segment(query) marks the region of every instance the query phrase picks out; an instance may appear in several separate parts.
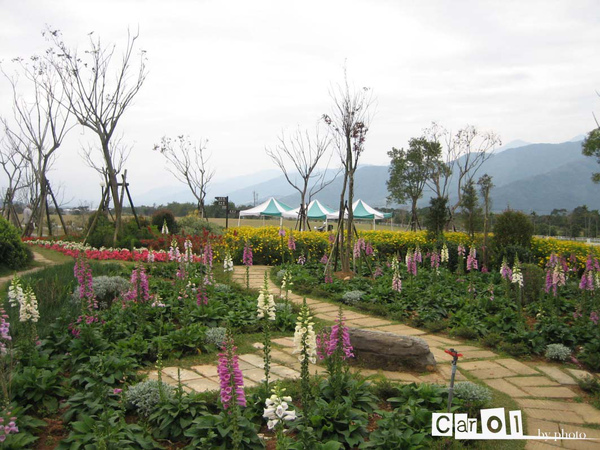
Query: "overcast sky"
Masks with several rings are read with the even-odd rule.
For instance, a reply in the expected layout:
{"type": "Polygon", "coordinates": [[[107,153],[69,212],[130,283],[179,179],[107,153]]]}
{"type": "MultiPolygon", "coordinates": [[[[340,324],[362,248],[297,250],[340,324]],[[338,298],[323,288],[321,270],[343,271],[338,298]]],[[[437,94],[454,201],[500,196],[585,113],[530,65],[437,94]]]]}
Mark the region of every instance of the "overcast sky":
{"type": "MultiPolygon", "coordinates": [[[[370,1],[166,1],[0,0],[0,57],[6,70],[11,70],[10,58],[40,53],[48,46],[40,34],[47,24],[62,31],[65,44],[84,50],[91,30],[106,43],[124,47],[128,28],[140,31],[139,46],[147,52],[149,77],[119,125],[125,141],[134,145],[127,167],[134,194],[178,183],[164,168],[164,161],[151,148],[164,135],[188,134],[194,139],[206,139],[219,180],[275,167],[265,154],[265,146],[272,146],[281,130],[315,126],[321,115],[331,109],[330,88],[342,81],[345,60],[352,85],[372,87],[377,104],[362,164],[387,164],[390,147],[403,147],[434,120],[453,131],[467,124],[499,133],[504,143],[519,139],[531,142],[563,142],[594,128],[593,111],[600,113],[600,20],[597,1],[370,1]]],[[[66,138],[50,178],[53,183],[64,183],[68,198],[97,199],[100,178],[83,164],[78,149],[95,138],[75,127],[66,138]]],[[[0,115],[11,117],[11,108],[8,82],[0,80],[0,115]]]]}

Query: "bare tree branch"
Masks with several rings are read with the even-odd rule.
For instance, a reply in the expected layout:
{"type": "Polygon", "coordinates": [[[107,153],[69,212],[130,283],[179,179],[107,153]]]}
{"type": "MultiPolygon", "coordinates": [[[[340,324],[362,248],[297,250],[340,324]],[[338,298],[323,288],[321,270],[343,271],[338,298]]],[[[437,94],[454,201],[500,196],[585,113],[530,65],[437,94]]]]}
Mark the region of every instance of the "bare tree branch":
{"type": "Polygon", "coordinates": [[[309,199],[334,180],[325,181],[327,169],[319,173],[315,172],[318,164],[328,151],[332,139],[327,132],[323,135],[317,124],[313,135],[307,130],[302,131],[299,127],[295,132],[288,136],[283,131],[279,137],[277,146],[272,149],[267,148],[266,153],[281,170],[287,181],[300,195],[300,213],[299,218],[300,230],[308,230],[308,221],[306,210],[307,198],[309,199]],[[292,177],[292,173],[299,175],[300,181],[292,177]],[[294,169],[289,169],[290,164],[294,169]]]}
{"type": "Polygon", "coordinates": [[[159,144],[154,145],[154,150],[159,151],[167,160],[169,164],[167,168],[179,181],[187,185],[197,201],[198,209],[201,217],[205,217],[205,202],[208,186],[216,171],[208,166],[208,162],[210,158],[206,151],[207,141],[201,139],[199,143],[193,143],[188,136],[181,135],[174,139],[164,136],[159,144]]]}

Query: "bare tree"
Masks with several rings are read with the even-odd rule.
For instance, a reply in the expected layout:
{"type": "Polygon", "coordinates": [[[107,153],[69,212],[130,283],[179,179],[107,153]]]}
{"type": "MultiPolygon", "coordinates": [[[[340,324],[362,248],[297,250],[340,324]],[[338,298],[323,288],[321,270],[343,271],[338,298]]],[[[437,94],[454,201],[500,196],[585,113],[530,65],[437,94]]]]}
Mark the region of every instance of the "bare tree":
{"type": "Polygon", "coordinates": [[[320,172],[316,170],[318,164],[327,153],[332,140],[327,132],[324,136],[317,125],[313,136],[308,130],[303,131],[299,129],[289,136],[282,132],[277,145],[274,149],[266,149],[266,153],[281,170],[287,181],[300,195],[300,210],[298,221],[300,230],[307,230],[309,227],[306,207],[312,197],[334,181],[337,175],[326,180],[328,173],[327,169],[331,158],[331,155],[326,168],[320,172]],[[290,162],[301,179],[296,180],[288,166],[290,162]]]}
{"type": "Polygon", "coordinates": [[[216,171],[208,166],[208,162],[210,158],[206,153],[207,140],[202,140],[198,143],[193,143],[188,136],[181,135],[174,139],[165,136],[161,138],[161,143],[154,146],[154,150],[159,151],[167,160],[171,164],[167,166],[169,171],[181,182],[187,185],[196,199],[198,211],[201,217],[205,218],[205,200],[208,186],[216,171]]]}
{"type": "MultiPolygon", "coordinates": [[[[18,77],[12,77],[3,70],[4,75],[11,85],[13,94],[12,102],[14,119],[11,124],[6,119],[2,119],[7,134],[22,156],[28,163],[35,177],[36,193],[34,200],[34,213],[31,220],[37,220],[38,230],[38,236],[42,236],[44,217],[48,219],[49,233],[51,229],[49,221],[48,205],[49,185],[47,174],[53,162],[56,152],[69,129],[69,111],[61,107],[64,94],[57,76],[50,64],[43,59],[33,56],[29,62],[19,58],[13,60],[19,65],[20,73],[30,86],[29,96],[25,97],[18,89],[18,77]]],[[[29,224],[25,224],[26,230],[29,224]]]]}
{"type": "Polygon", "coordinates": [[[437,141],[444,140],[446,149],[445,160],[437,162],[437,166],[428,182],[429,187],[435,191],[438,197],[448,197],[448,191],[451,184],[456,182],[457,201],[449,207],[450,221],[452,221],[456,211],[462,202],[463,187],[472,181],[480,167],[493,155],[493,151],[497,145],[501,145],[500,137],[492,131],[480,132],[476,127],[468,125],[461,129],[454,135],[438,125],[434,123],[431,128],[424,131],[428,140],[437,141]]]}
{"type": "Polygon", "coordinates": [[[94,132],[98,137],[113,200],[115,215],[115,231],[113,239],[115,243],[121,227],[122,206],[119,200],[117,173],[114,158],[114,146],[110,146],[119,122],[141,88],[147,76],[145,51],[141,50],[137,59],[134,51],[139,34],[129,34],[121,61],[114,60],[116,45],[104,46],[99,39],[93,38],[93,33],[89,33],[89,47],[82,55],[75,49],[69,48],[61,39],[60,32],[48,29],[44,34],[53,45],[53,51],[48,52],[48,58],[60,77],[65,94],[64,104],[81,125],[94,132]]]}
{"type": "Polygon", "coordinates": [[[3,201],[1,215],[18,226],[20,224],[14,212],[14,204],[17,197],[18,191],[26,187],[26,172],[26,163],[23,152],[20,148],[21,144],[19,141],[15,141],[7,130],[0,142],[0,165],[6,176],[8,185],[0,194],[3,201]]]}
{"type": "Polygon", "coordinates": [[[332,131],[335,144],[339,153],[343,170],[343,183],[340,201],[339,227],[343,227],[344,213],[347,209],[346,232],[346,237],[344,237],[343,228],[338,231],[339,239],[341,267],[343,272],[349,272],[352,255],[353,225],[353,216],[352,205],[354,198],[354,177],[360,157],[363,151],[371,120],[370,110],[373,103],[373,99],[370,89],[365,87],[359,90],[351,89],[348,83],[346,71],[344,77],[344,83],[337,86],[330,92],[333,102],[333,109],[330,115],[326,114],[322,117],[332,131]]]}

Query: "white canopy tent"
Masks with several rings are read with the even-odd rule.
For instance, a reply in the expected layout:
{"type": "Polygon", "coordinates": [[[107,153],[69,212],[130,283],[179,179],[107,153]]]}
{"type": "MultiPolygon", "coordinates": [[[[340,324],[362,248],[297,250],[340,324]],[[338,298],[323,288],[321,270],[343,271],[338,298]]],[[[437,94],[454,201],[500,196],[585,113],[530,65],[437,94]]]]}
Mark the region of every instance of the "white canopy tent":
{"type": "MultiPolygon", "coordinates": [[[[373,208],[360,199],[354,202],[352,206],[353,213],[353,217],[357,219],[373,219],[373,229],[375,229],[375,220],[387,218],[391,218],[392,214],[388,213],[381,212],[373,208]]],[[[328,219],[339,219],[339,210],[327,215],[328,219]]],[[[344,214],[344,218],[347,218],[348,215],[346,211],[344,214]]]]}
{"type": "Polygon", "coordinates": [[[252,208],[242,211],[240,211],[238,219],[238,226],[240,226],[241,217],[280,217],[280,225],[282,224],[283,214],[291,210],[292,208],[279,201],[272,197],[268,199],[268,200],[261,204],[252,208]]]}
{"type": "MultiPolygon", "coordinates": [[[[306,207],[306,215],[309,220],[324,220],[327,224],[328,215],[334,211],[327,207],[317,200],[312,200],[306,207]]],[[[300,212],[300,206],[287,212],[283,213],[283,217],[291,219],[298,219],[300,212]]]]}

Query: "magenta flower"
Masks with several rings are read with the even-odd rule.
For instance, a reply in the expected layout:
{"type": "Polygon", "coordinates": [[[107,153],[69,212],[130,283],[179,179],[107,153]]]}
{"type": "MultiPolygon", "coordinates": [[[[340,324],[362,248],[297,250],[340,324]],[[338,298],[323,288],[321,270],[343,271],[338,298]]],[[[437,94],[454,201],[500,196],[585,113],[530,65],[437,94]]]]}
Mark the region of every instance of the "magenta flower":
{"type": "Polygon", "coordinates": [[[280,228],[278,232],[279,236],[283,237],[281,238],[285,237],[286,233],[285,229],[281,228],[280,228]]]}
{"type": "Polygon", "coordinates": [[[364,239],[361,238],[357,239],[357,240],[354,245],[353,251],[353,255],[355,259],[359,258],[361,255],[361,251],[365,251],[365,243],[364,239]]]}
{"type": "Polygon", "coordinates": [[[465,254],[465,247],[461,244],[459,244],[457,248],[458,254],[460,256],[464,256],[465,254]]]}
{"type": "Polygon", "coordinates": [[[87,307],[90,311],[98,308],[97,301],[94,294],[93,287],[93,280],[91,268],[83,253],[78,256],[74,269],[74,273],[79,285],[79,296],[83,303],[87,303],[87,307]]]}
{"type": "Polygon", "coordinates": [[[204,284],[201,283],[197,290],[197,305],[199,306],[208,304],[208,299],[206,291],[204,284]]]}
{"type": "Polygon", "coordinates": [[[440,254],[435,251],[433,251],[430,255],[431,264],[431,268],[436,269],[438,269],[440,265],[440,254]]]}
{"type": "Polygon", "coordinates": [[[202,263],[207,266],[212,267],[213,263],[213,252],[212,247],[210,243],[207,243],[204,248],[204,251],[202,257],[202,263]]]}
{"type": "Polygon", "coordinates": [[[331,328],[328,335],[327,330],[324,330],[316,336],[317,350],[318,359],[324,359],[333,355],[337,348],[341,348],[341,358],[346,359],[354,356],[353,352],[353,348],[350,342],[349,332],[344,323],[344,318],[337,318],[335,324],[331,328]]]}
{"type": "Polygon", "coordinates": [[[298,258],[297,263],[300,265],[304,265],[306,262],[306,257],[305,259],[304,255],[300,255],[298,258]]]}
{"type": "Polygon", "coordinates": [[[294,237],[293,234],[290,233],[290,235],[288,239],[288,249],[292,251],[296,250],[296,242],[294,237]]]}
{"type": "Polygon", "coordinates": [[[116,389],[113,389],[113,394],[120,394],[122,393],[122,389],[118,388],[114,388],[116,389]]]}
{"type": "Polygon", "coordinates": [[[253,265],[253,257],[252,248],[249,242],[246,242],[243,252],[243,256],[242,260],[243,264],[247,266],[248,267],[253,265]]]}
{"type": "Polygon", "coordinates": [[[593,325],[598,325],[598,324],[600,320],[598,313],[596,311],[592,311],[590,315],[590,320],[595,324],[593,325]]]}
{"type": "Polygon", "coordinates": [[[377,266],[373,274],[374,278],[377,278],[383,275],[383,269],[379,266],[377,266]]]}
{"type": "Polygon", "coordinates": [[[246,407],[246,399],[243,384],[243,375],[239,367],[238,357],[235,353],[237,348],[235,346],[232,338],[228,337],[224,342],[222,348],[223,352],[219,354],[218,373],[220,381],[220,395],[223,406],[226,410],[236,405],[242,406],[246,407]]]}
{"type": "Polygon", "coordinates": [[[374,254],[374,250],[372,245],[370,242],[366,242],[365,250],[365,254],[368,256],[370,256],[374,254]]]}
{"type": "Polygon", "coordinates": [[[399,292],[401,292],[402,288],[402,281],[399,275],[400,274],[394,274],[392,281],[392,290],[399,292]]]}
{"type": "Polygon", "coordinates": [[[476,257],[476,251],[475,247],[471,247],[469,253],[467,257],[467,271],[479,270],[478,269],[478,263],[476,257]]]}
{"type": "Polygon", "coordinates": [[[327,254],[324,254],[322,258],[320,259],[320,263],[323,264],[327,264],[328,262],[328,258],[327,254]]]}
{"type": "Polygon", "coordinates": [[[125,299],[129,301],[133,301],[137,303],[143,303],[147,302],[150,298],[148,278],[144,268],[142,264],[133,270],[130,281],[131,283],[131,287],[129,291],[125,294],[125,299]]]}
{"type": "Polygon", "coordinates": [[[8,321],[9,316],[6,313],[4,309],[0,305],[0,355],[3,355],[7,353],[7,342],[12,340],[12,337],[10,335],[10,324],[8,321]]]}
{"type": "Polygon", "coordinates": [[[336,236],[333,234],[329,234],[328,239],[330,244],[333,244],[335,242],[336,236]]]}

